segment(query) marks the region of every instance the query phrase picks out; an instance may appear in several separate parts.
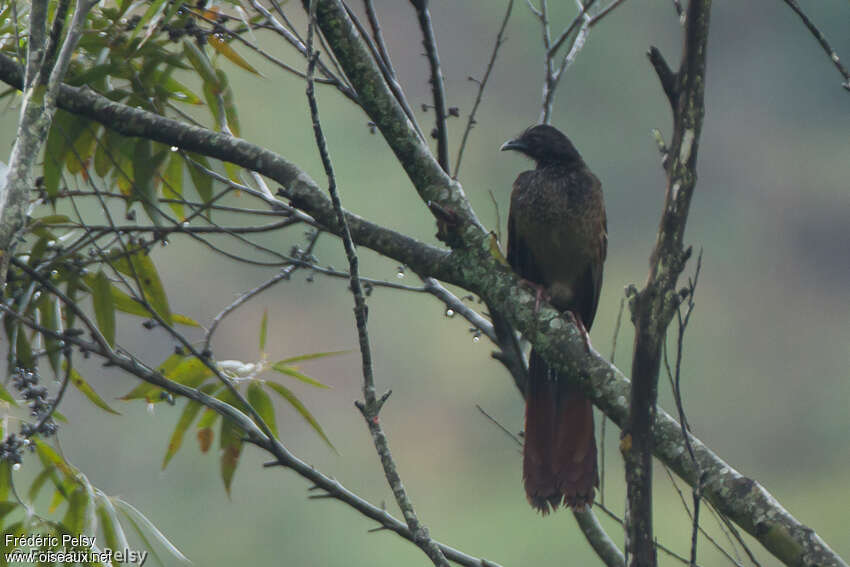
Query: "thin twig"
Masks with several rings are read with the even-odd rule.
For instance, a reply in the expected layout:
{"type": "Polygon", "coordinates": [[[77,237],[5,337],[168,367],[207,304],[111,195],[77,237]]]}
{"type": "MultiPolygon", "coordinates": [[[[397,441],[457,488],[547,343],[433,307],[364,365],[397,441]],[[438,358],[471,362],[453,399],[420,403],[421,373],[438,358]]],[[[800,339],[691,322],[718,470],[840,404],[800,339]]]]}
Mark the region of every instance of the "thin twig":
{"type": "Polygon", "coordinates": [[[308,68],[306,92],[317,146],[328,182],[328,189],[342,234],[342,239],[350,271],[350,289],[354,299],[356,324],[362,361],[363,387],[364,401],[357,405],[363,415],[371,434],[388,482],[410,530],[414,541],[437,567],[448,567],[448,561],[440,548],[431,538],[426,527],[420,523],[398,473],[384,432],[379,419],[380,410],[390,392],[379,399],[376,395],[374,380],[371,349],[367,326],[367,307],[359,275],[359,263],[351,233],[338,193],[334,171],[321,125],[317,103],[314,92],[313,77],[316,59],[313,49],[313,38],[316,19],[317,0],[311,0],[307,45],[308,68]]]}
{"type": "MultiPolygon", "coordinates": [[[[452,177],[457,179],[461,163],[470,132],[473,127],[476,123],[475,118],[476,113],[483,97],[484,90],[488,81],[496,60],[500,47],[505,40],[504,33],[511,15],[514,2],[514,0],[509,0],[492,52],[483,77],[480,81],[475,80],[478,86],[476,97],[465,127],[455,164],[455,168],[452,177]]],[[[469,80],[474,80],[471,76],[469,80]]]]}
{"type": "Polygon", "coordinates": [[[448,114],[445,97],[445,90],[438,51],[427,0],[410,0],[415,9],[423,37],[423,43],[430,66],[430,78],[435,116],[435,136],[437,140],[437,156],[440,166],[446,173],[450,173],[450,164],[447,127],[446,122],[448,114]]]}
{"type": "Polygon", "coordinates": [[[824,35],[808,17],[798,4],[796,0],[783,0],[800,18],[809,31],[814,36],[845,81],[842,85],[845,89],[850,90],[850,73],[847,69],[841,62],[837,53],[829,43],[824,35]]]}

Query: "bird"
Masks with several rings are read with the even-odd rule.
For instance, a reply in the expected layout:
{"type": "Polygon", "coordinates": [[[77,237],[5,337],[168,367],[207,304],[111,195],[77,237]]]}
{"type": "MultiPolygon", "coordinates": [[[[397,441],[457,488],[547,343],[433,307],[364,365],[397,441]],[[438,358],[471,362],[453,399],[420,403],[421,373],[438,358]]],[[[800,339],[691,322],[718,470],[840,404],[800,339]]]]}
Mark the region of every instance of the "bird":
{"type": "MultiPolygon", "coordinates": [[[[538,290],[538,303],[542,296],[579,326],[588,347],[587,331],[591,328],[598,306],[607,249],[607,221],[601,183],[588,167],[571,141],[555,127],[543,124],[530,127],[518,136],[505,142],[500,149],[519,152],[536,162],[535,169],[520,173],[513,185],[508,222],[508,263],[524,282],[538,290]]],[[[532,348],[529,358],[523,456],[523,481],[529,503],[544,515],[562,504],[574,509],[592,505],[598,483],[597,457],[592,404],[572,379],[555,370],[532,348]]]]}

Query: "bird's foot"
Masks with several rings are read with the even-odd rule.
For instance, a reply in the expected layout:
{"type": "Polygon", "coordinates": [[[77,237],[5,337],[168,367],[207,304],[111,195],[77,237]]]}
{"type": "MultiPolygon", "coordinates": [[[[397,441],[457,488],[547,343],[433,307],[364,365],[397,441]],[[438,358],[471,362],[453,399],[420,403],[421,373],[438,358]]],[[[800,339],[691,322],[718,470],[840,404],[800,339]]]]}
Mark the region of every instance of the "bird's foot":
{"type": "Polygon", "coordinates": [[[520,281],[521,284],[534,290],[536,294],[534,313],[536,314],[539,310],[540,305],[542,300],[550,301],[551,296],[543,284],[539,284],[523,278],[520,281]]]}
{"type": "Polygon", "coordinates": [[[565,314],[579,330],[585,346],[587,352],[590,353],[590,341],[588,332],[581,319],[572,311],[566,311],[565,314]]]}

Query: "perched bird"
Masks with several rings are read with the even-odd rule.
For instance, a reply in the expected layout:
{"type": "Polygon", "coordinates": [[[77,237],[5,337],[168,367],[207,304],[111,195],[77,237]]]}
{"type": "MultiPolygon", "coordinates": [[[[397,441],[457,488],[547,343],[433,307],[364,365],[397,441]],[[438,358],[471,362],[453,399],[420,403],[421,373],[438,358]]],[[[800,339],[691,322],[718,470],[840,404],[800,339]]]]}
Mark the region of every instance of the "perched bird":
{"type": "MultiPolygon", "coordinates": [[[[514,182],[508,224],[508,262],[517,273],[562,312],[571,312],[585,336],[592,324],[597,308],[607,247],[606,216],[601,185],[568,138],[557,129],[548,125],[535,125],[501,146],[501,150],[516,150],[536,161],[536,169],[522,172],[514,182]]],[[[596,447],[592,406],[573,381],[553,370],[533,348],[530,355],[528,386],[526,390],[526,412],[523,475],[527,497],[532,506],[545,514],[561,504],[579,508],[592,504],[598,480],[596,447]]]]}

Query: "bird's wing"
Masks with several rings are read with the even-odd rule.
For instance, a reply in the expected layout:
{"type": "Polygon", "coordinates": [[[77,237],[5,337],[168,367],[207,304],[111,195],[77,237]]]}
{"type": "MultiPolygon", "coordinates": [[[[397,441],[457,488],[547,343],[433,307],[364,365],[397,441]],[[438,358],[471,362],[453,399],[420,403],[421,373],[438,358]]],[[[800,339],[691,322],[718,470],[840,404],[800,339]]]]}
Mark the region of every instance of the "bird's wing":
{"type": "MultiPolygon", "coordinates": [[[[575,304],[583,323],[588,331],[591,327],[597,310],[603,279],[603,267],[607,254],[607,222],[604,205],[602,205],[599,221],[598,238],[593,244],[595,248],[592,252],[592,258],[575,291],[575,304]]],[[[594,183],[598,185],[599,181],[594,178],[594,183]]],[[[601,200],[601,191],[597,193],[601,200]]]]}
{"type": "MultiPolygon", "coordinates": [[[[529,282],[542,284],[544,278],[525,239],[518,229],[513,213],[514,208],[512,204],[508,219],[508,250],[507,261],[518,275],[529,282]]],[[[514,196],[523,191],[523,185],[529,181],[529,176],[521,174],[514,183],[514,196]]]]}

